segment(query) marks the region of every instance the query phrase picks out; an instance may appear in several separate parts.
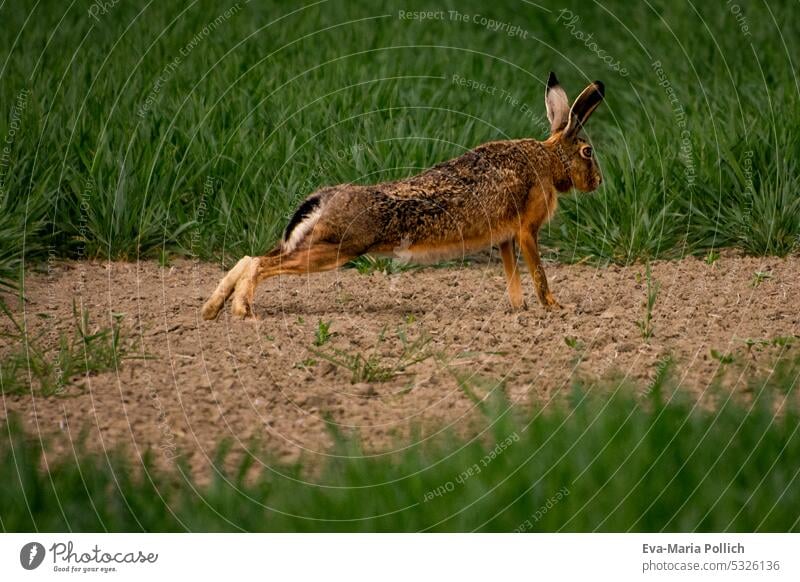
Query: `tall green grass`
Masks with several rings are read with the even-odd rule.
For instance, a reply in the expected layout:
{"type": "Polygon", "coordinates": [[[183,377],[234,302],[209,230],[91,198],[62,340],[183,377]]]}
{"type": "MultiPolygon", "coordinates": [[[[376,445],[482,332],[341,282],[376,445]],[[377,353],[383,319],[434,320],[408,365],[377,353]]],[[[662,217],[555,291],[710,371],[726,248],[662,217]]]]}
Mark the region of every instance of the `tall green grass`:
{"type": "Polygon", "coordinates": [[[792,1],[738,2],[747,25],[746,35],[729,6],[659,0],[634,6],[620,0],[600,4],[568,2],[566,7],[580,20],[570,25],[560,3],[440,2],[321,2],[304,6],[273,2],[118,3],[103,14],[87,0],[66,4],[48,1],[0,9],[0,138],[13,137],[3,162],[0,207],[0,276],[7,280],[25,258],[43,257],[49,246],[57,255],[132,259],[169,252],[208,258],[262,252],[277,239],[295,204],[316,187],[345,181],[372,182],[406,176],[488,140],[544,136],[542,94],[547,71],[557,70],[572,97],[594,77],[605,80],[609,97],[588,126],[607,180],[597,194],[567,196],[545,238],[562,258],[625,262],[733,246],[754,254],[784,255],[796,251],[800,227],[797,162],[800,115],[795,60],[800,32],[792,1]],[[476,14],[522,28],[527,38],[495,32],[471,19],[476,14]],[[400,18],[400,11],[443,10],[443,19],[422,22],[400,18]],[[628,73],[611,70],[584,38],[588,35],[628,73]],[[472,89],[453,82],[453,75],[497,88],[493,91],[472,89]],[[449,18],[448,9],[469,16],[466,23],[449,18]]]}
{"type": "Polygon", "coordinates": [[[149,453],[142,466],[131,466],[123,454],[96,455],[77,445],[75,455],[50,462],[43,471],[40,440],[26,433],[14,422],[3,428],[0,440],[0,468],[6,477],[0,503],[0,522],[5,531],[461,531],[792,531],[800,530],[800,489],[797,485],[800,436],[796,393],[799,367],[796,359],[784,359],[767,378],[754,379],[736,396],[721,382],[712,389],[714,406],[698,405],[674,388],[666,363],[658,369],[651,385],[636,392],[629,386],[611,382],[576,384],[568,403],[522,412],[503,397],[502,384],[462,380],[467,394],[488,390],[486,400],[476,399],[486,419],[472,440],[451,434],[413,442],[392,454],[364,455],[357,437],[343,434],[330,424],[337,444],[327,458],[306,458],[293,465],[275,463],[256,446],[233,464],[226,445],[219,449],[211,482],[199,484],[179,458],[175,470],[158,469],[149,453]]]}

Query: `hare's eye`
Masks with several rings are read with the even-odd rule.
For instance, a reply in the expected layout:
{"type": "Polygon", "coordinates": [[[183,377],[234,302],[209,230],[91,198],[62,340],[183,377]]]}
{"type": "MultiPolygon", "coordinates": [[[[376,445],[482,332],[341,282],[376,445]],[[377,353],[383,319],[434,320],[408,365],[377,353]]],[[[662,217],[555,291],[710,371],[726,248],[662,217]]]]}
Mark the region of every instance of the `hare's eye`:
{"type": "Polygon", "coordinates": [[[593,150],[591,146],[584,146],[580,151],[581,156],[587,159],[588,159],[592,158],[593,152],[593,150]]]}

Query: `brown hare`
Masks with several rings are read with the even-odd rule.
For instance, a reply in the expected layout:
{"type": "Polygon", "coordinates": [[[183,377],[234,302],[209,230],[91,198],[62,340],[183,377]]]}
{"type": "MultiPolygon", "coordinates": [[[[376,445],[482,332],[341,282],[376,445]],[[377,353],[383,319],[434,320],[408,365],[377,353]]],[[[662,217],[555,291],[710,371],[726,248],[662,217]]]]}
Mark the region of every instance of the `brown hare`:
{"type": "Polygon", "coordinates": [[[580,130],[604,97],[604,84],[596,80],[580,94],[571,106],[554,73],[549,74],[544,100],[551,128],[548,140],[520,139],[487,143],[411,178],[374,185],[347,184],[319,189],[304,200],[290,220],[281,243],[262,257],[243,257],[221,281],[202,309],[204,319],[215,319],[228,297],[233,293],[232,314],[243,317],[251,315],[255,288],[265,278],[286,274],[300,274],[330,270],[366,253],[389,254],[400,247],[409,258],[424,260],[469,252],[499,244],[512,308],[524,307],[524,303],[514,241],[519,244],[534,281],[539,301],[546,307],[559,307],[549,288],[538,250],[538,231],[556,211],[558,194],[574,188],[586,192],[596,190],[602,179],[590,145],[579,136],[580,130]]]}

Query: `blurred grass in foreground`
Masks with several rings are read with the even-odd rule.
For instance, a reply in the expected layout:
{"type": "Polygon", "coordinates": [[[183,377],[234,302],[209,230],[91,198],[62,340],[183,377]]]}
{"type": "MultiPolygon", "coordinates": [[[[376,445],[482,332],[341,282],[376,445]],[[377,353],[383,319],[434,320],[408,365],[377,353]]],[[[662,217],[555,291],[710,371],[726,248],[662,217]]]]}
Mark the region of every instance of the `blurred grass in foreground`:
{"type": "MultiPolygon", "coordinates": [[[[612,383],[575,386],[568,405],[524,412],[509,405],[497,383],[486,399],[475,399],[487,420],[479,438],[473,440],[447,435],[410,446],[400,453],[363,457],[357,439],[336,434],[335,454],[309,473],[300,463],[289,466],[268,462],[269,455],[246,456],[234,470],[220,471],[208,484],[196,484],[185,465],[169,473],[155,467],[150,457],[133,470],[120,451],[104,458],[77,447],[76,457],[68,457],[43,469],[40,440],[22,432],[15,421],[4,427],[0,447],[0,468],[6,480],[0,502],[0,516],[4,531],[241,531],[798,531],[800,527],[800,489],[797,485],[800,440],[796,390],[800,360],[785,357],[766,378],[752,379],[736,398],[720,385],[711,388],[715,407],[697,406],[674,387],[667,369],[659,370],[650,386],[636,397],[632,386],[612,383]],[[252,475],[252,468],[262,461],[269,464],[252,475]]],[[[228,447],[221,445],[216,464],[223,467],[228,447]]],[[[475,396],[475,383],[462,379],[466,394],[475,396]]]]}

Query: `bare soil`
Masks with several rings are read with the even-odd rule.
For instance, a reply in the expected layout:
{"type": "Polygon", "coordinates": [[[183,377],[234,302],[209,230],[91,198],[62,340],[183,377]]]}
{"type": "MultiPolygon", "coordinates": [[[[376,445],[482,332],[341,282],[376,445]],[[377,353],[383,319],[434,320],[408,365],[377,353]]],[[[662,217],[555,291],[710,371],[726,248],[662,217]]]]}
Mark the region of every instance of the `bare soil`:
{"type": "MultiPolygon", "coordinates": [[[[57,263],[25,277],[25,308],[9,297],[34,334],[43,330],[42,344],[54,345],[60,332],[73,332],[73,300],[89,311],[95,326],[109,326],[113,314],[124,314],[123,325],[134,354],[148,357],[125,360],[119,370],[78,377],[59,395],[46,397],[33,393],[3,395],[2,417],[14,410],[30,429],[49,436],[63,434],[62,451],[83,431],[91,447],[107,450],[122,446],[136,455],[153,448],[160,463],[171,463],[178,454],[200,472],[209,467],[220,439],[228,438],[241,450],[256,440],[278,460],[315,460],[331,453],[330,421],[343,431],[359,433],[368,452],[380,453],[401,447],[412,431],[422,439],[444,429],[464,430],[476,416],[475,405],[456,380],[467,377],[479,396],[485,396],[500,379],[509,398],[519,406],[556,403],[569,393],[574,380],[614,376],[631,381],[621,388],[645,390],[665,355],[673,356],[680,389],[702,398],[724,365],[710,353],[731,354],[750,371],[768,371],[776,351],[748,348],[745,340],[800,335],[800,259],[746,258],[727,254],[711,266],[698,259],[653,263],[652,275],[661,285],[653,315],[653,336],[646,342],[636,322],[645,315],[645,287],[643,266],[595,268],[587,265],[546,265],[551,287],[564,309],[548,312],[536,303],[530,278],[525,279],[529,309],[517,313],[508,310],[502,265],[487,254],[460,268],[430,268],[393,275],[362,275],[351,269],[318,275],[268,280],[256,292],[256,321],[233,320],[225,310],[217,321],[202,322],[198,310],[223,273],[219,265],[178,260],[166,268],[154,263],[57,263]],[[368,382],[326,359],[370,364],[365,375],[390,376],[387,380],[368,382]],[[319,321],[330,322],[331,338],[321,346],[314,346],[319,321]]],[[[0,358],[20,348],[4,338],[0,358]]],[[[744,390],[742,383],[730,382],[734,390],[744,390]]],[[[3,320],[0,329],[10,331],[9,321],[3,320]]]]}

